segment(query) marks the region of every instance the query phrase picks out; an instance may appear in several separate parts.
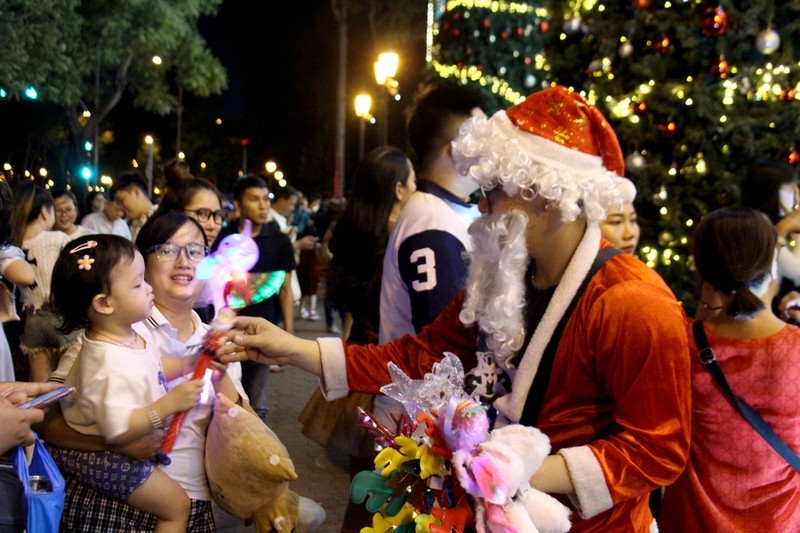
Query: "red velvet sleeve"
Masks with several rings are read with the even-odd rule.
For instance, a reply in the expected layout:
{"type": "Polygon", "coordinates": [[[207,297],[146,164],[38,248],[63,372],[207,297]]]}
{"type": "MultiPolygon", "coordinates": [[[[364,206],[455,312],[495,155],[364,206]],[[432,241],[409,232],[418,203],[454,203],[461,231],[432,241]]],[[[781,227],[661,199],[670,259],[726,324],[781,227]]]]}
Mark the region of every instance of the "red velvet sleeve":
{"type": "Polygon", "coordinates": [[[423,328],[417,336],[409,334],[384,345],[353,345],[345,343],[345,355],[349,388],[354,391],[378,394],[380,387],[391,382],[388,371],[388,363],[392,362],[412,378],[419,379],[432,369],[432,365],[443,357],[444,352],[451,352],[460,358],[466,371],[476,366],[476,357],[477,327],[463,325],[458,317],[465,299],[465,291],[462,290],[434,321],[423,328]]]}

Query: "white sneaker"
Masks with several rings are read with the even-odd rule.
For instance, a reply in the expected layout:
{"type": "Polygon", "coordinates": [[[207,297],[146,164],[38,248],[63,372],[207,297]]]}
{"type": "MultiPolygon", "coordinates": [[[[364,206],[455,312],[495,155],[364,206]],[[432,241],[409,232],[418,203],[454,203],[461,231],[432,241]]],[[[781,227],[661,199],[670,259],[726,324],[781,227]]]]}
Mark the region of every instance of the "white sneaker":
{"type": "Polygon", "coordinates": [[[308,320],[310,315],[308,310],[304,308],[301,308],[300,311],[300,318],[304,320],[308,320]]]}
{"type": "Polygon", "coordinates": [[[308,318],[312,321],[319,321],[321,317],[320,317],[319,313],[315,310],[312,310],[309,314],[308,318]]]}

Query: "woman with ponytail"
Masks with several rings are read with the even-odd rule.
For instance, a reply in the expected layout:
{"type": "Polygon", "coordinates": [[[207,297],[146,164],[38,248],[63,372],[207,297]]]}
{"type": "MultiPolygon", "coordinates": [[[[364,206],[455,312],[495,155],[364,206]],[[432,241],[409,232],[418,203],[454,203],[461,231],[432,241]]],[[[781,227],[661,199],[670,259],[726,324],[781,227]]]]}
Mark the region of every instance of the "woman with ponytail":
{"type": "MultiPolygon", "coordinates": [[[[702,322],[705,334],[732,391],[759,413],[791,449],[800,450],[800,397],[797,386],[800,369],[800,328],[786,323],[776,316],[770,305],[777,289],[777,236],[774,226],[762,212],[747,207],[718,209],[704,217],[696,228],[694,236],[694,258],[702,283],[701,309],[704,301],[709,317],[702,322]]],[[[692,425],[690,458],[685,470],[677,481],[666,489],[658,529],[665,533],[691,531],[797,531],[800,527],[800,475],[751,427],[698,359],[696,342],[691,342],[689,355],[692,366],[692,425]]],[[[689,338],[693,338],[689,323],[689,338]]]]}

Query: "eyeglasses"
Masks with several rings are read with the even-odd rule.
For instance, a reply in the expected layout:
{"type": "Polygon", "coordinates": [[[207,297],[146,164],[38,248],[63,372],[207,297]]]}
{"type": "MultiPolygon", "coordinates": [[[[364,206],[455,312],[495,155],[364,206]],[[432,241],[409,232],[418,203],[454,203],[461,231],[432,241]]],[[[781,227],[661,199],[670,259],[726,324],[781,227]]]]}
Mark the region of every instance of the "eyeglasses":
{"type": "Polygon", "coordinates": [[[163,243],[151,247],[148,252],[155,252],[158,261],[169,262],[174,262],[178,260],[181,250],[184,250],[188,259],[192,262],[198,262],[207,256],[209,251],[206,246],[199,244],[190,244],[183,246],[173,243],[163,243]]]}
{"type": "Polygon", "coordinates": [[[55,214],[59,216],[63,215],[67,215],[71,214],[75,212],[75,208],[67,208],[63,209],[57,209],[55,210],[55,214]]]}
{"type": "Polygon", "coordinates": [[[227,217],[227,212],[224,210],[212,211],[208,209],[202,208],[201,209],[191,210],[184,210],[185,212],[190,213],[194,213],[196,217],[199,222],[207,222],[213,215],[214,223],[221,224],[227,217]]]}

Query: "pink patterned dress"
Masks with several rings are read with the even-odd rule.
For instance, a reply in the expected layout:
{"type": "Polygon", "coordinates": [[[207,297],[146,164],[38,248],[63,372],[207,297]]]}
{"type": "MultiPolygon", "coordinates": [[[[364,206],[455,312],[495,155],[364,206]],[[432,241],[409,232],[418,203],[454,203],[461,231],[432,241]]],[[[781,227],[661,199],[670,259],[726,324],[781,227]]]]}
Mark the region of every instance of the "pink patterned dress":
{"type": "MultiPolygon", "coordinates": [[[[689,463],[679,479],[671,486],[667,487],[659,520],[659,528],[662,533],[712,531],[717,533],[758,531],[771,532],[800,531],[800,476],[752,427],[726,399],[717,384],[696,357],[697,350],[689,327],[692,363],[692,437],[689,463]]],[[[788,325],[774,335],[753,339],[733,339],[722,337],[705,327],[706,335],[732,390],[760,414],[789,447],[800,453],[800,328],[788,325]]]]}

